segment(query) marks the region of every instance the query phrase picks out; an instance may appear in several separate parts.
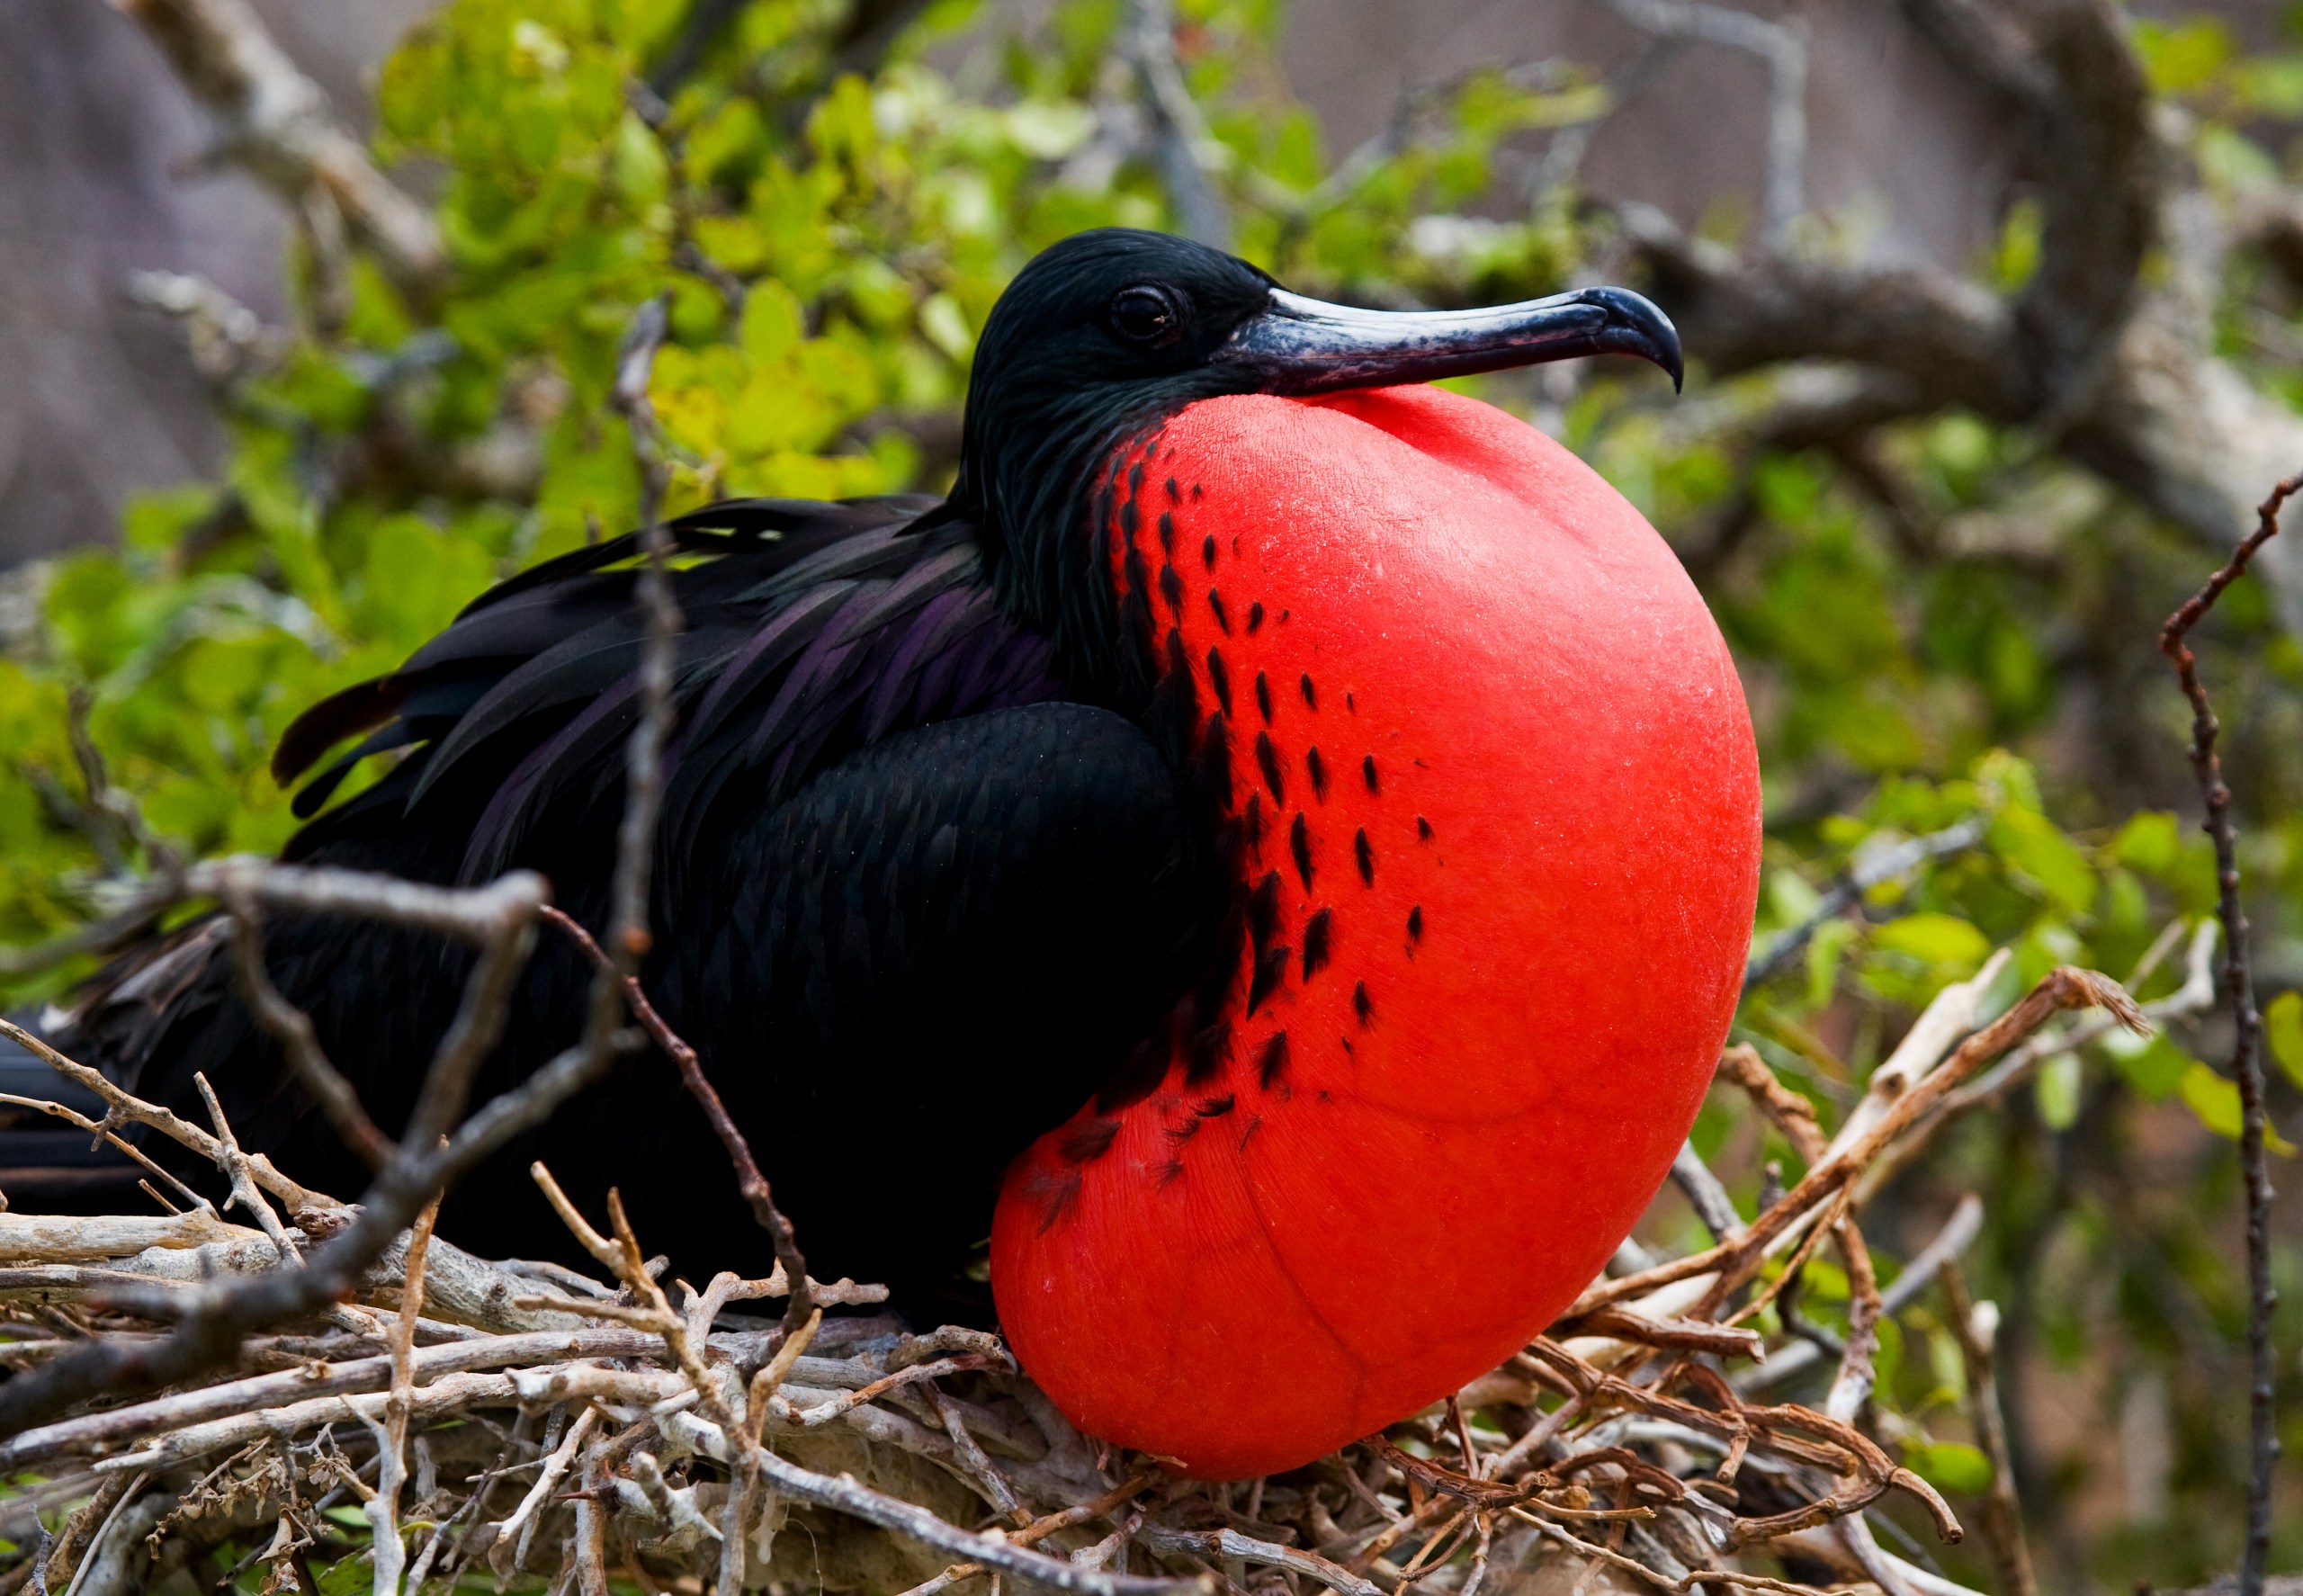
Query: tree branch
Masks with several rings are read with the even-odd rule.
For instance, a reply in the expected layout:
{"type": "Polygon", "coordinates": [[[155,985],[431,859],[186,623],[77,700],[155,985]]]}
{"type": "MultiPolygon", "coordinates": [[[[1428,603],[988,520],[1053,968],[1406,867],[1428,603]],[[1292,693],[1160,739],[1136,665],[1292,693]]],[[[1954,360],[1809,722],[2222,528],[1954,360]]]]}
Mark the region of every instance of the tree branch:
{"type": "Polygon", "coordinates": [[[2276,1295],[2272,1284],[2269,1227],[2272,1197],[2265,1147],[2266,1117],[2261,1018],[2255,1005],[2230,791],[2222,776],[2217,747],[2220,729],[2187,638],[2229,586],[2245,574],[2255,555],[2280,530],[2280,513],[2288,498],[2303,489],[2303,473],[2281,480],[2258,508],[2258,526],[2241,542],[2230,559],[2164,624],[2158,645],[2174,667],[2194,718],[2189,755],[2204,802],[2203,828],[2213,841],[2219,890],[2218,911],[2225,941],[2223,987],[2234,1018],[2235,1037],[2230,1071],[2237,1086],[2243,1114],[2239,1152],[2245,1200],[2245,1244],[2249,1288],[2250,1460],[2246,1534],[2238,1584],[2243,1596],[2262,1596],[2270,1547],[2272,1487],[2280,1446],[2276,1432],[2274,1350],[2271,1333],[2276,1295]]]}
{"type": "Polygon", "coordinates": [[[1806,103],[1807,60],[1805,23],[1797,15],[1776,22],[1737,9],[1689,0],[1609,0],[1613,11],[1629,23],[1660,39],[1700,40],[1743,50],[1759,58],[1767,67],[1769,125],[1762,210],[1764,239],[1770,251],[1779,255],[1790,247],[1794,228],[1806,211],[1805,171],[1807,142],[1806,103]]]}
{"type": "Polygon", "coordinates": [[[299,212],[318,194],[338,213],[354,240],[363,245],[402,287],[421,292],[435,287],[447,263],[444,244],[427,208],[381,173],[360,143],[336,121],[321,90],[278,46],[246,0],[112,0],[142,26],[211,119],[215,157],[240,163],[299,212]]]}

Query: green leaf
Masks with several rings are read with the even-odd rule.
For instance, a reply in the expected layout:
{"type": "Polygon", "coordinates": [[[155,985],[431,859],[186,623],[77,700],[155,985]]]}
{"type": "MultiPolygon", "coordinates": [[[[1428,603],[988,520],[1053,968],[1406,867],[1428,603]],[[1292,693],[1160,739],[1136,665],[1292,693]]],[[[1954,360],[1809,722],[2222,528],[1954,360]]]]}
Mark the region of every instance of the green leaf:
{"type": "Polygon", "coordinates": [[[1769,905],[1778,920],[1787,927],[1797,925],[1811,918],[1822,906],[1822,895],[1796,870],[1782,868],[1770,872],[1768,883],[1769,905]]]}
{"type": "Polygon", "coordinates": [[[1951,980],[1974,974],[1990,953],[1990,942],[1984,933],[1969,921],[1947,913],[1924,911],[1900,918],[1877,929],[1872,937],[1874,949],[1907,955],[1951,980]]]}
{"type": "Polygon", "coordinates": [[[2272,1058],[2293,1083],[2303,1089],[2303,992],[2290,991],[2273,1000],[2263,1013],[2264,1037],[2272,1058]]]}
{"type": "Polygon", "coordinates": [[[2132,26],[2131,38],[2154,89],[2163,93],[2182,94],[2205,88],[2227,68],[2237,50],[2228,26],[2215,17],[2199,17],[2174,23],[2139,20],[2132,26]]]}
{"type": "MultiPolygon", "coordinates": [[[[361,1556],[345,1556],[318,1572],[316,1580],[319,1596],[358,1596],[358,1592],[372,1590],[373,1583],[373,1570],[367,1559],[361,1556]]],[[[331,1508],[327,1514],[330,1518],[345,1523],[341,1514],[346,1510],[331,1508]]],[[[355,1509],[351,1511],[359,1527],[365,1528],[365,1518],[355,1509]]]]}
{"type": "Polygon", "coordinates": [[[2060,907],[2071,912],[2085,914],[2093,909],[2099,884],[2094,871],[2078,847],[2042,815],[2029,810],[2009,807],[1996,817],[1990,830],[1990,846],[2012,871],[2027,879],[2060,907]]]}
{"type": "Polygon", "coordinates": [[[1905,1451],[1906,1465],[1940,1490],[1967,1495],[1978,1494],[1989,1488],[1994,1475],[1990,1461],[1979,1448],[1963,1442],[1931,1441],[1905,1451]]]}
{"type": "Polygon", "coordinates": [[[1817,927],[1806,950],[1806,989],[1805,998],[1808,1009],[1819,1009],[1830,1003],[1846,953],[1858,938],[1858,928],[1850,920],[1833,919],[1817,927]]]}
{"type": "Polygon", "coordinates": [[[2028,283],[2036,272],[2041,257],[2044,234],[2043,215],[2037,200],[2027,195],[2010,206],[2004,224],[1992,253],[1991,274],[2003,292],[2019,291],[2028,283]]]}
{"type": "Polygon", "coordinates": [[[2035,1101],[2042,1121],[2050,1131],[2065,1131],[2076,1122],[2079,1113],[2083,1071],[2081,1061],[2076,1054],[2066,1052],[2050,1058],[2040,1070],[2034,1081],[2035,1101]]]}
{"type": "Polygon", "coordinates": [[[2180,857],[2181,841],[2178,819],[2170,811],[2141,811],[2130,817],[2122,826],[2111,844],[2112,854],[2121,863],[2153,874],[2163,874],[2175,866],[2180,857]]]}
{"type": "Polygon", "coordinates": [[[2148,1037],[2139,1037],[2123,1029],[2112,1029],[2098,1043],[2128,1082],[2150,1099],[2163,1099],[2177,1090],[2190,1070],[2203,1067],[2160,1031],[2148,1037]]]}
{"type": "Polygon", "coordinates": [[[2202,1125],[2219,1136],[2236,1141],[2243,1130],[2243,1108],[2236,1085],[2218,1074],[2204,1063],[2193,1062],[2178,1082],[2182,1098],[2202,1125]]]}
{"type": "MultiPolygon", "coordinates": [[[[2236,1083],[2222,1077],[2203,1063],[2194,1063],[2182,1077],[2179,1089],[2183,1099],[2205,1127],[2227,1140],[2238,1141],[2244,1127],[2244,1109],[2236,1083]]],[[[2293,1157],[2298,1150],[2266,1124],[2264,1143],[2268,1150],[2282,1157],[2293,1157]]]]}

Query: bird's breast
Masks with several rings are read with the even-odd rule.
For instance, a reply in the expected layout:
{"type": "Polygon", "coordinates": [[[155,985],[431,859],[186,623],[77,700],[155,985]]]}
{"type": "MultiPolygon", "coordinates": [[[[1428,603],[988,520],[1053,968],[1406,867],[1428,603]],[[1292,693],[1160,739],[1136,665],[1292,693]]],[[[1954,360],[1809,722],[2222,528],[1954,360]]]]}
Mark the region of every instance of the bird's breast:
{"type": "Polygon", "coordinates": [[[1652,1197],[1701,1098],[1734,1006],[1756,889],[1760,803],[1748,714],[1724,642],[1675,559],[1634,509],[1570,453],[1500,410],[1421,387],[1305,402],[1250,395],[1193,405],[1117,471],[1111,576],[1163,672],[1187,678],[1200,758],[1216,765],[1234,901],[1219,1010],[1160,1044],[1158,1084],[1124,1106],[1089,1107],[1018,1161],[995,1224],[993,1281],[1003,1319],[1026,1366],[1089,1430],[1217,1475],[1291,1466],[1439,1396],[1507,1356],[1573,1299],[1652,1197]]]}

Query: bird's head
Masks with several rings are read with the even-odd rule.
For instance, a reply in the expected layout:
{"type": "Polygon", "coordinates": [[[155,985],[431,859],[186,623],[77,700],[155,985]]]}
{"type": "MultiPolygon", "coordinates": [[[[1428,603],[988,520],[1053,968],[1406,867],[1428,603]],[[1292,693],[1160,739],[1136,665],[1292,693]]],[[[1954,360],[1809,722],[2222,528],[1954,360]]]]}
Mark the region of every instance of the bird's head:
{"type": "Polygon", "coordinates": [[[1326,303],[1290,292],[1250,263],[1190,240],[1139,229],[1105,229],[1078,234],[1045,249],[1016,277],[993,309],[978,346],[967,401],[954,509],[977,519],[1004,590],[1028,614],[1062,634],[1077,631],[1083,576],[1096,568],[1082,521],[1096,480],[1129,443],[1196,400],[1245,392],[1302,397],[1411,383],[1602,354],[1635,354],[1681,379],[1680,339],[1667,316],[1641,295],[1603,286],[1492,308],[1439,311],[1378,311],[1326,303]]]}

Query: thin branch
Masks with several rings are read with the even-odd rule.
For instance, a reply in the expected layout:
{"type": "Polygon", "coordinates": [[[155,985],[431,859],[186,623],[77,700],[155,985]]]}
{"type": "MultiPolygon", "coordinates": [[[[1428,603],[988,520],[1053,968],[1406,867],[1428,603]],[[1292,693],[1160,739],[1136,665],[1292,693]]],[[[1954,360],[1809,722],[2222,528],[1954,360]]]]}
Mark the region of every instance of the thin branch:
{"type": "MultiPolygon", "coordinates": [[[[1973,1194],[1964,1196],[1939,1233],[1907,1263],[1893,1283],[1880,1294],[1881,1316],[1893,1316],[1918,1296],[1973,1241],[1981,1229],[1983,1205],[1973,1194]]],[[[1803,1340],[1772,1352],[1765,1363],[1737,1376],[1737,1390],[1749,1392],[1780,1384],[1821,1360],[1822,1349],[1803,1340]]]]}
{"type": "Polygon", "coordinates": [[[139,22],[211,119],[214,157],[241,164],[300,214],[313,195],[321,196],[353,234],[403,286],[424,291],[435,286],[448,263],[444,246],[428,209],[381,173],[360,143],[335,118],[321,90],[279,47],[246,0],[113,0],[118,7],[139,22]]]}
{"type": "Polygon", "coordinates": [[[1824,1404],[1824,1412],[1842,1423],[1853,1423],[1869,1400],[1877,1381],[1873,1359],[1878,1345],[1878,1324],[1885,1314],[1881,1295],[1866,1244],[1852,1219],[1842,1218],[1834,1228],[1850,1283],[1849,1328],[1841,1365],[1824,1404]]]}
{"type": "MultiPolygon", "coordinates": [[[[95,1340],[0,1385],[0,1432],[26,1429],[101,1391],[127,1394],[179,1382],[231,1358],[251,1330],[327,1307],[349,1295],[363,1273],[436,1195],[513,1136],[542,1120],[569,1097],[598,1077],[618,1054],[619,985],[596,981],[592,1019],[582,1040],[475,1114],[444,1142],[408,1137],[378,1172],[356,1213],[298,1269],[215,1282],[191,1292],[175,1327],[165,1338],[130,1342],[95,1340]]],[[[340,914],[381,907],[383,918],[425,919],[468,936],[485,928],[483,940],[516,942],[531,926],[542,897],[542,879],[523,872],[474,892],[455,892],[341,872],[287,872],[246,861],[222,863],[246,876],[250,892],[340,914]]],[[[464,1086],[452,1033],[426,1074],[411,1125],[434,1123],[444,1098],[453,1098],[464,1086]]],[[[19,1027],[0,1029],[120,1108],[125,1098],[97,1072],[74,1063],[19,1027]]],[[[229,1167],[230,1149],[171,1115],[138,1104],[134,1114],[229,1167]]],[[[276,1191],[268,1164],[249,1159],[250,1175],[276,1191]]],[[[312,1195],[285,1181],[291,1209],[312,1195]]],[[[483,957],[471,984],[479,984],[495,962],[483,957]]],[[[220,895],[226,874],[202,876],[220,895]]],[[[500,1015],[480,1028],[500,1028],[500,1015]]]]}
{"type": "Polygon", "coordinates": [[[400,1493],[407,1479],[406,1449],[414,1389],[414,1339],[424,1297],[423,1263],[438,1211],[439,1200],[435,1196],[417,1216],[408,1243],[408,1267],[390,1343],[390,1387],[381,1421],[369,1421],[377,1441],[380,1462],[378,1482],[373,1493],[363,1505],[372,1532],[374,1596],[399,1596],[406,1552],[398,1519],[400,1493]]]}
{"type": "Polygon", "coordinates": [[[1735,1240],[1637,1274],[1603,1281],[1588,1289],[1570,1312],[1581,1313],[1694,1277],[1717,1272],[1708,1295],[1719,1297],[1797,1233],[1801,1225],[1828,1201],[1837,1201],[1882,1149],[1930,1112],[1945,1095],[2057,1012],[2072,1008],[2105,1007],[2146,1032],[2148,1027],[2123,990],[2099,974],[2064,965],[2050,973],[2006,1012],[1961,1044],[1946,1062],[1900,1096],[1868,1130],[1835,1147],[1782,1201],[1761,1215],[1735,1240]]]}
{"type": "Polygon", "coordinates": [[[1386,1596],[1380,1586],[1317,1555],[1261,1540],[1232,1529],[1201,1531],[1146,1528],[1138,1537],[1138,1542],[1158,1554],[1192,1553],[1282,1568],[1314,1581],[1345,1596],[1386,1596]]]}
{"type": "Polygon", "coordinates": [[[479,889],[444,888],[373,873],[324,866],[289,865],[251,856],[232,856],[184,868],[164,860],[149,878],[97,889],[116,905],[101,919],[30,947],[0,950],[0,975],[19,975],[42,970],[80,954],[109,948],[146,929],[165,911],[188,901],[243,896],[268,908],[372,920],[426,930],[484,946],[509,917],[530,912],[525,904],[545,893],[542,878],[532,872],[515,871],[479,889]]]}
{"type": "MultiPolygon", "coordinates": [[[[96,1095],[106,1105],[106,1118],[87,1127],[108,1135],[116,1125],[143,1123],[228,1170],[229,1155],[220,1139],[167,1110],[127,1093],[101,1072],[64,1056],[40,1037],[4,1018],[0,1018],[0,1036],[28,1051],[68,1080],[96,1095]]],[[[340,1206],[280,1173],[264,1154],[246,1154],[250,1174],[264,1189],[287,1203],[291,1214],[300,1217],[313,1209],[334,1210],[340,1206]]]]}
{"type": "Polygon", "coordinates": [[[1214,138],[1186,82],[1174,42],[1175,19],[1172,0],[1130,0],[1125,49],[1140,79],[1157,132],[1156,152],[1163,184],[1174,206],[1179,230],[1196,241],[1227,250],[1231,247],[1232,227],[1230,207],[1214,186],[1214,179],[1231,167],[1230,151],[1214,138]]]}
{"type": "MultiPolygon", "coordinates": [[[[318,1370],[309,1365],[162,1396],[145,1403],[106,1410],[17,1434],[0,1445],[0,1468],[11,1473],[48,1466],[75,1455],[98,1455],[172,1430],[306,1399],[387,1390],[393,1377],[393,1355],[387,1354],[329,1363],[318,1370]]],[[[652,1357],[661,1351],[660,1337],[626,1330],[583,1330],[530,1332],[416,1349],[409,1355],[410,1375],[427,1382],[445,1374],[512,1367],[541,1366],[577,1359],[652,1357]]]]}
{"type": "Polygon", "coordinates": [[[2272,1486],[2280,1445],[2276,1432],[2274,1352],[2270,1331],[2277,1297],[2272,1284],[2269,1227],[2272,1197],[2265,1146],[2266,1116],[2260,1016],[2255,1005],[2230,790],[2223,777],[2217,746],[2220,729],[2187,638],[2229,586],[2245,574],[2254,554],[2280,531],[2280,514],[2288,498],[2303,489],[2303,473],[2279,482],[2258,508],[2258,526],[2239,543],[2230,559],[2164,623],[2158,647],[2173,665],[2193,715],[2190,758],[2205,805],[2203,827],[2212,840],[2218,873],[2218,916],[2224,930],[2224,993],[2233,1013],[2235,1035],[2231,1070],[2242,1103],[2242,1129],[2239,1150],[2245,1200],[2245,1242],[2249,1290],[2250,1457],[2246,1533],[2238,1583],[2243,1596],[2261,1596],[2270,1548],[2272,1486]]]}
{"type": "Polygon", "coordinates": [[[255,313],[202,275],[155,270],[131,272],[123,284],[124,297],[131,303],[172,318],[180,323],[193,367],[220,395],[227,395],[244,377],[273,368],[286,353],[290,340],[282,330],[266,327],[255,313]]]}
{"type": "Polygon", "coordinates": [[[287,1263],[300,1263],[300,1251],[263,1195],[255,1179],[250,1158],[239,1146],[219,1101],[204,1073],[195,1071],[194,1083],[210,1113],[224,1151],[224,1166],[232,1183],[226,1206],[237,1206],[251,1215],[287,1263]]]}
{"type": "Polygon", "coordinates": [[[1984,1503],[1981,1531],[1998,1578],[1999,1596],[2036,1596],[2038,1586],[2025,1542],[2012,1455],[1997,1384],[1994,1344],[1998,1321],[1996,1305],[1973,1302],[1957,1260],[1946,1260],[1940,1274],[1949,1325],[1958,1342],[1967,1377],[1967,1407],[1976,1442],[1992,1466],[1993,1480],[1984,1503]]]}
{"type": "MultiPolygon", "coordinates": [[[[391,1154],[393,1144],[368,1115],[354,1088],[328,1059],[309,1015],[288,1000],[271,979],[264,960],[261,916],[252,895],[241,883],[227,885],[225,901],[230,922],[230,943],[236,986],[243,1001],[262,1028],[277,1041],[301,1084],[310,1093],[341,1138],[372,1169],[381,1168],[391,1154]]],[[[222,1131],[221,1111],[211,1105],[211,1113],[222,1131]]]]}
{"type": "Polygon", "coordinates": [[[1787,966],[1823,926],[1846,913],[1875,887],[1912,875],[1931,862],[1965,851],[1979,843],[1987,832],[1987,820],[1976,815],[1939,831],[1859,854],[1842,880],[1834,883],[1806,918],[1776,936],[1763,955],[1755,955],[1747,966],[1742,989],[1747,993],[1787,966]]]}
{"type": "Polygon", "coordinates": [[[978,1562],[989,1571],[1075,1596],[1214,1596],[1212,1579],[1180,1580],[1110,1574],[1049,1557],[1001,1538],[996,1540],[960,1529],[926,1510],[874,1491],[847,1476],[830,1477],[791,1463],[762,1447],[750,1449],[766,1482],[772,1488],[797,1500],[835,1510],[964,1560],[978,1562]]]}
{"type": "Polygon", "coordinates": [[[1806,211],[1805,175],[1807,139],[1806,90],[1807,67],[1806,30],[1797,17],[1776,22],[1733,8],[1686,0],[1610,0],[1611,8],[1627,22],[1657,38],[1695,40],[1743,50],[1761,59],[1769,73],[1769,126],[1763,209],[1765,241],[1770,251],[1781,254],[1791,244],[1794,229],[1806,211]]]}
{"type": "Polygon", "coordinates": [[[1725,1242],[1742,1232],[1743,1223],[1725,1188],[1693,1147],[1692,1142],[1686,1142],[1676,1155],[1670,1171],[1671,1179],[1681,1190],[1715,1242],[1725,1242]]]}
{"type": "MultiPolygon", "coordinates": [[[[784,1320],[787,1334],[807,1321],[816,1304],[811,1293],[816,1284],[809,1275],[793,1225],[774,1202],[772,1189],[758,1168],[748,1141],[730,1116],[692,1047],[666,1023],[649,1000],[636,976],[625,979],[626,998],[632,1013],[660,1049],[675,1061],[686,1089],[699,1104],[735,1168],[740,1190],[758,1224],[767,1232],[790,1296],[784,1320]]],[[[542,911],[551,923],[571,938],[599,970],[610,969],[609,958],[580,924],[556,908],[542,911]]]]}
{"type": "Polygon", "coordinates": [[[1718,1073],[1743,1089],[1788,1142],[1804,1164],[1813,1165],[1824,1156],[1827,1146],[1815,1109],[1806,1098],[1784,1086],[1753,1047],[1741,1045],[1724,1050],[1718,1073]]]}

